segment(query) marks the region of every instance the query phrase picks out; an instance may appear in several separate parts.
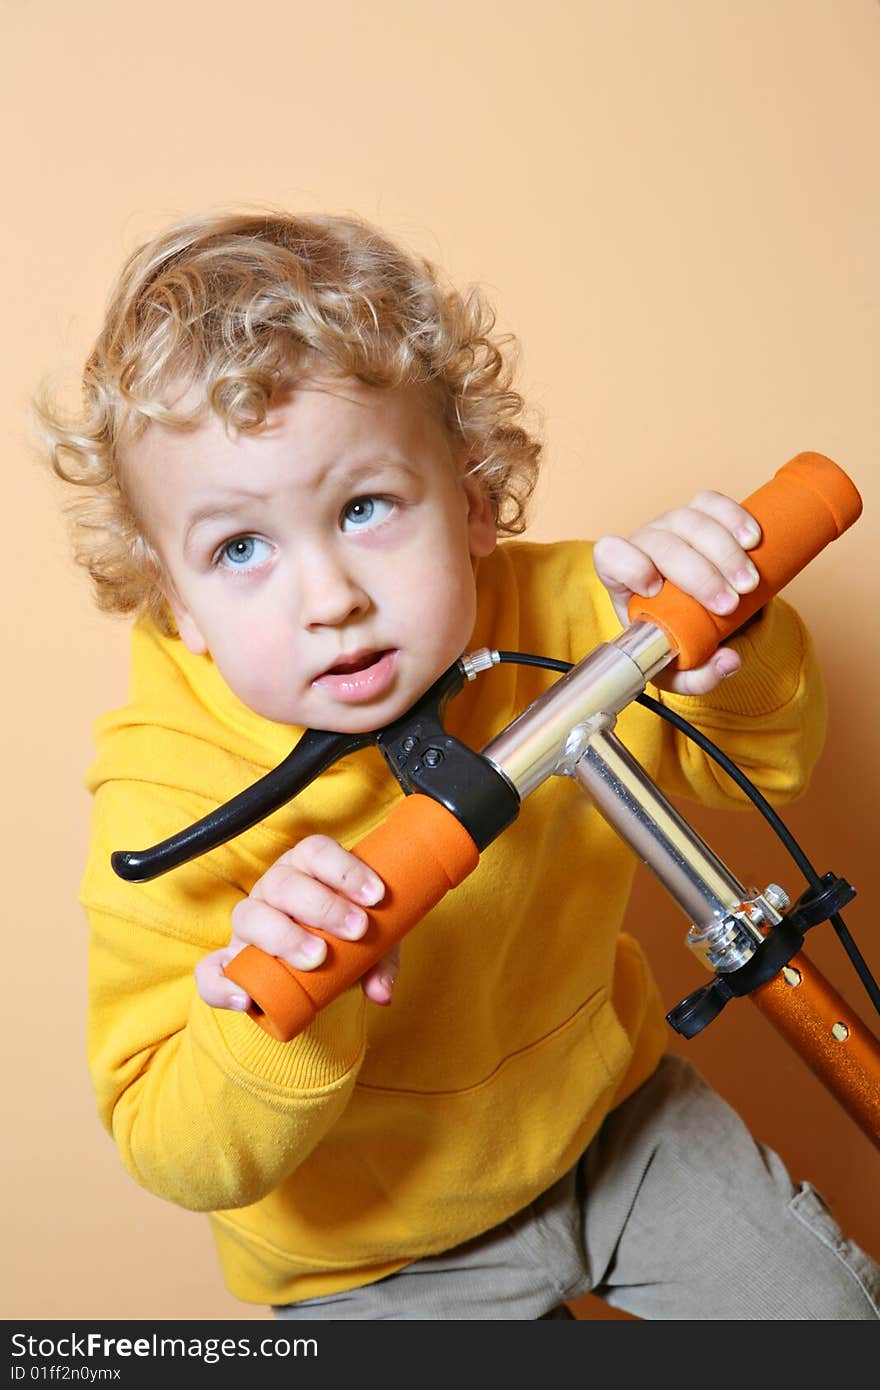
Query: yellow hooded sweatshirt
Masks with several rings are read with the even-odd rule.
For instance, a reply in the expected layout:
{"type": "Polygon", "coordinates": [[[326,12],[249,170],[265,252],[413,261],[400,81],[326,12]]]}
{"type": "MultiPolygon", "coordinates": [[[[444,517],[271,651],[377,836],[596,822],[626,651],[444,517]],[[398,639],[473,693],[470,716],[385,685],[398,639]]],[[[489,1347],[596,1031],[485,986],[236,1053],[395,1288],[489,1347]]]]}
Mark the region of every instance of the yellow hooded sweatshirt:
{"type": "MultiPolygon", "coordinates": [[[[350,846],[379,824],[402,793],[375,749],[354,753],[323,775],[300,796],[239,838],[149,883],[125,883],[111,872],[110,853],[154,844],[193,822],[255,781],[288,754],[302,730],[272,723],[247,710],[226,687],[212,661],[142,621],[134,627],[130,702],[96,723],[97,756],[86,783],[95,796],[92,846],[81,894],[91,927],[88,1055],[100,1114],[133,1177],[160,1198],[209,1213],[227,1286],[244,1302],[283,1303],[358,1286],[481,1233],[523,1207],[574,1164],[610,1110],[652,1073],[665,1047],[664,1011],[640,947],[620,930],[636,860],[572,781],[554,777],[527,798],[516,821],[484,852],[478,869],[407,935],[393,1005],[377,1008],[355,986],[325,1009],[303,1035],[280,1044],[242,1013],[209,1009],[197,996],[192,969],[202,956],[228,942],[232,908],[285,849],[308,833],[323,832],[350,846]]],[[[792,608],[776,599],[739,639],[745,668],[706,699],[662,697],[719,742],[773,800],[785,801],[804,789],[824,736],[824,693],[806,633],[792,608]]],[[[608,595],[595,576],[588,543],[507,543],[477,565],[478,617],[472,645],[526,650],[574,661],[620,631],[608,595]]],[[[633,703],[617,722],[620,737],[666,791],[724,807],[743,797],[701,751],[649,711],[633,703]]],[[[449,707],[448,729],[478,750],[553,682],[552,673],[502,665],[467,686],[449,707]]]]}

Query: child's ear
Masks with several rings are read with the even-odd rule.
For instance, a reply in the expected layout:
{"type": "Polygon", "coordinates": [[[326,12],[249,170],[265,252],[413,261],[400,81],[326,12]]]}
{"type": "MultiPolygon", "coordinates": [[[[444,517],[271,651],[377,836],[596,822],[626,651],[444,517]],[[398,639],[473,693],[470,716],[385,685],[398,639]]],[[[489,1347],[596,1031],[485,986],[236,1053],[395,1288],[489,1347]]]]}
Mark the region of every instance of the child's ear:
{"type": "Polygon", "coordinates": [[[492,503],[479,478],[467,474],[462,481],[468,505],[467,523],[470,554],[474,558],[486,557],[494,550],[497,540],[497,527],[492,503]]]}
{"type": "Polygon", "coordinates": [[[166,601],[172,613],[179,636],[188,650],[195,655],[202,655],[207,653],[208,649],[207,644],[190,612],[182,603],[173,590],[166,588],[165,595],[166,601]]]}

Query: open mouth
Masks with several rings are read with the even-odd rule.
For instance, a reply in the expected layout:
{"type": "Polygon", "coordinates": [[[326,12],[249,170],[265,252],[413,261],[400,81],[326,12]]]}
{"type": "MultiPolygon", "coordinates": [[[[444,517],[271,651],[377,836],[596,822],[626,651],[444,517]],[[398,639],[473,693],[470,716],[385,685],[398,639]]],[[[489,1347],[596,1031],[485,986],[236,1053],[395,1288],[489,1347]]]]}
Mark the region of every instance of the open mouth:
{"type": "Polygon", "coordinates": [[[399,651],[392,648],[350,654],[326,670],[312,682],[314,686],[328,694],[335,700],[340,700],[346,703],[356,703],[379,699],[389,691],[396,678],[399,651]]]}
{"type": "Polygon", "coordinates": [[[356,655],[349,659],[336,664],[325,671],[324,675],[333,676],[349,675],[366,671],[380,663],[384,657],[389,654],[389,648],[377,651],[356,655]]]}

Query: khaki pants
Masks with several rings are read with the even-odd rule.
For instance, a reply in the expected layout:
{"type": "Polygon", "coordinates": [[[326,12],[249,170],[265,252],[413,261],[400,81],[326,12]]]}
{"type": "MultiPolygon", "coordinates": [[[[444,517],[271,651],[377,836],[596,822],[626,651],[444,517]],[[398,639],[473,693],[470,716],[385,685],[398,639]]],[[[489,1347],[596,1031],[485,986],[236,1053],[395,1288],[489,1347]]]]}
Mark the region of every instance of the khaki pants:
{"type": "Polygon", "coordinates": [[[419,1260],[394,1275],[356,1290],[274,1309],[277,1317],[292,1319],[425,1320],[531,1320],[545,1317],[566,1301],[591,1291],[643,1320],[855,1320],[880,1318],[880,1269],[866,1253],[844,1237],[821,1197],[809,1184],[794,1185],[778,1156],[753,1140],[736,1114],[683,1059],[667,1056],[651,1079],[609,1116],[577,1166],[525,1210],[485,1234],[443,1254],[419,1260]]]}

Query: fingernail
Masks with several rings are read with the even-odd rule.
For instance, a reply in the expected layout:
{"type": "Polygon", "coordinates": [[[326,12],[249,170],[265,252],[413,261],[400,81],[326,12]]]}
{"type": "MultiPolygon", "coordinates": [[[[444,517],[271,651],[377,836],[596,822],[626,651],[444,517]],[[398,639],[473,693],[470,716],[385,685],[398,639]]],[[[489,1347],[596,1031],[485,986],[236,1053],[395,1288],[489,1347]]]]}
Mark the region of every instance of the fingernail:
{"type": "Polygon", "coordinates": [[[296,955],[303,963],[301,968],[309,968],[320,963],[326,955],[326,945],[320,937],[311,936],[299,944],[296,955]]]}
{"type": "Polygon", "coordinates": [[[755,567],[751,565],[737,573],[734,581],[736,589],[740,592],[749,592],[757,586],[760,577],[755,567]]]}
{"type": "Polygon", "coordinates": [[[760,528],[755,524],[750,525],[746,524],[736,530],[735,534],[737,538],[744,547],[748,548],[757,544],[761,538],[760,528]]]}
{"type": "Polygon", "coordinates": [[[379,977],[380,982],[389,992],[393,991],[396,981],[396,977],[392,974],[384,972],[379,977]]]}
{"type": "Polygon", "coordinates": [[[368,924],[368,919],[366,913],[359,909],[352,909],[346,913],[345,921],[346,933],[349,939],[357,939],[363,936],[368,924]]]}
{"type": "Polygon", "coordinates": [[[380,879],[372,878],[362,886],[358,893],[359,900],[367,905],[374,905],[379,902],[384,895],[384,886],[380,879]]]}
{"type": "Polygon", "coordinates": [[[716,595],[712,601],[712,610],[719,614],[725,615],[734,611],[738,604],[739,598],[737,594],[731,590],[725,589],[716,595]]]}
{"type": "Polygon", "coordinates": [[[249,1004],[249,999],[245,994],[235,993],[228,996],[228,1005],[231,1009],[243,1011],[247,1009],[249,1004]]]}
{"type": "Polygon", "coordinates": [[[734,674],[739,668],[739,664],[733,656],[725,653],[721,653],[714,662],[714,666],[717,673],[724,679],[726,679],[734,674]]]}

